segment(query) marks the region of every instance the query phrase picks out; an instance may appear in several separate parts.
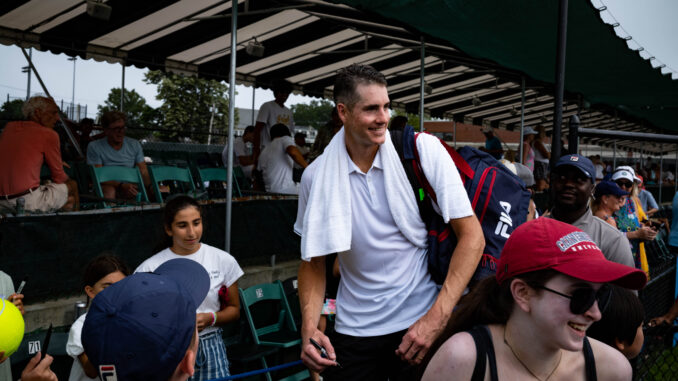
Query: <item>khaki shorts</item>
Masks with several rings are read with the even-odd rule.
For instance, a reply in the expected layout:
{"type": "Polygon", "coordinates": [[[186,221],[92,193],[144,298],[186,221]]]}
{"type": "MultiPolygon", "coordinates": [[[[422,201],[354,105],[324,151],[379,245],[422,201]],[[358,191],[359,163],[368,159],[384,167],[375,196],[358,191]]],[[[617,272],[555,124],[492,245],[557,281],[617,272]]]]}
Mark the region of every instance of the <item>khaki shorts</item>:
{"type": "MultiPolygon", "coordinates": [[[[52,212],[57,210],[64,206],[68,199],[68,187],[64,184],[49,183],[38,187],[37,189],[23,196],[25,203],[24,210],[32,212],[52,212]]],[[[0,212],[5,212],[16,213],[16,202],[20,197],[12,199],[8,200],[0,198],[0,212]]]]}

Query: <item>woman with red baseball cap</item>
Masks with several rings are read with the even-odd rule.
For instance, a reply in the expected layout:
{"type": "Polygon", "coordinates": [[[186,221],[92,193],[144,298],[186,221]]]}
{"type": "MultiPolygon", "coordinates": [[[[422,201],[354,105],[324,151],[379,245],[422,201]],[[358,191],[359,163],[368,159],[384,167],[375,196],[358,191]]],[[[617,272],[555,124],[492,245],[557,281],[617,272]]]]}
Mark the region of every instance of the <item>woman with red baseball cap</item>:
{"type": "Polygon", "coordinates": [[[540,218],[523,224],[512,233],[505,245],[498,263],[496,276],[484,279],[464,298],[433,348],[423,376],[423,380],[533,380],[631,380],[632,369],[625,357],[618,351],[596,340],[587,338],[586,331],[591,324],[599,319],[609,299],[609,283],[632,289],[642,289],[647,280],[643,271],[606,260],[601,251],[586,233],[573,226],[552,219],[540,218]]]}

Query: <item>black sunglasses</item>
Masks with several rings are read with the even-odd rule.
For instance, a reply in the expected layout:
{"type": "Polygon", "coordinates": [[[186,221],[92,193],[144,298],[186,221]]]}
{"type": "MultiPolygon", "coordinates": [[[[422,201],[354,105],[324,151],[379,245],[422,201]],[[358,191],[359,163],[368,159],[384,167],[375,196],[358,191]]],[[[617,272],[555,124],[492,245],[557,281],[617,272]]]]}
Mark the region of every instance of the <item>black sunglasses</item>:
{"type": "Polygon", "coordinates": [[[603,312],[609,303],[611,293],[611,289],[607,284],[603,284],[597,291],[592,288],[587,288],[589,287],[575,289],[572,293],[572,295],[567,295],[544,286],[540,286],[537,288],[551,292],[566,298],[570,299],[570,311],[576,315],[582,314],[591,308],[596,300],[600,311],[603,312]]]}
{"type": "Polygon", "coordinates": [[[628,181],[616,181],[617,185],[620,187],[628,188],[632,187],[632,183],[628,181]]]}

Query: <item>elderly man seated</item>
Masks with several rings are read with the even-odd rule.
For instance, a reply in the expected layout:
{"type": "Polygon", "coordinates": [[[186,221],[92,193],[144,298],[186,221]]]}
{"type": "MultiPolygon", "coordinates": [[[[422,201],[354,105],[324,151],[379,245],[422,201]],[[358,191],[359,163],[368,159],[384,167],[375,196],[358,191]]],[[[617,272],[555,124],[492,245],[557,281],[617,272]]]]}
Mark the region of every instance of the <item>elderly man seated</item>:
{"type": "MultiPolygon", "coordinates": [[[[97,167],[110,166],[138,167],[141,173],[144,184],[147,188],[151,183],[150,178],[140,143],[136,140],[125,136],[127,118],[125,114],[119,111],[110,111],[104,113],[101,119],[104,132],[105,139],[96,140],[90,143],[87,150],[87,164],[97,167]]],[[[102,190],[105,198],[133,199],[138,194],[138,188],[136,184],[113,181],[101,182],[102,190]]]]}
{"type": "Polygon", "coordinates": [[[35,96],[24,103],[22,111],[27,120],[8,123],[0,136],[0,213],[17,213],[17,202],[24,203],[23,209],[32,212],[49,212],[57,210],[73,210],[78,204],[77,183],[66,175],[63,168],[64,164],[61,157],[59,136],[53,129],[59,117],[57,104],[50,98],[35,96]],[[47,164],[51,172],[51,182],[40,185],[40,174],[43,163],[47,164]]]}

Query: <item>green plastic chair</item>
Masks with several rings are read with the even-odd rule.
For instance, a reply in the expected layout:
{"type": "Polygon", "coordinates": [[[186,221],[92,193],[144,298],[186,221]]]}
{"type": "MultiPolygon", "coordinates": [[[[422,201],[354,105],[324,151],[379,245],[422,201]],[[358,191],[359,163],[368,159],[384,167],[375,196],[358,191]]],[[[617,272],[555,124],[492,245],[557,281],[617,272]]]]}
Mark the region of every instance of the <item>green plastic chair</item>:
{"type": "MultiPolygon", "coordinates": [[[[100,182],[113,181],[120,181],[138,184],[139,192],[138,192],[136,201],[139,202],[144,201],[149,202],[141,175],[138,167],[107,166],[97,167],[90,165],[90,171],[93,182],[93,187],[96,195],[103,198],[104,197],[100,182]]],[[[103,207],[108,208],[110,207],[107,202],[103,202],[103,207]]]]}
{"type": "MultiPolygon", "coordinates": [[[[204,182],[209,181],[218,181],[227,182],[227,168],[198,168],[198,172],[200,177],[200,184],[204,189],[204,182]]],[[[233,174],[234,180],[233,182],[234,186],[234,191],[237,192],[238,197],[243,197],[234,170],[233,174]]]]}
{"type": "MultiPolygon", "coordinates": [[[[239,288],[240,299],[254,342],[260,345],[275,347],[282,349],[301,345],[301,338],[300,333],[297,329],[281,282],[279,280],[273,283],[255,285],[244,290],[239,288]],[[270,307],[266,309],[257,310],[256,305],[262,302],[268,302],[264,307],[270,307]]],[[[303,370],[282,379],[286,381],[303,380],[310,377],[308,370],[303,370]]]]}
{"type": "Polygon", "coordinates": [[[260,284],[244,289],[239,289],[241,301],[249,325],[252,332],[255,343],[259,344],[286,348],[301,344],[301,338],[294,322],[290,307],[285,295],[282,285],[279,280],[274,283],[260,284]],[[269,304],[277,306],[274,311],[267,310],[264,314],[254,315],[253,306],[263,301],[278,302],[269,304]]]}
{"type": "Polygon", "coordinates": [[[160,166],[152,165],[148,167],[152,183],[153,190],[156,197],[157,202],[163,203],[162,194],[158,185],[159,182],[169,180],[187,183],[191,191],[195,191],[196,189],[189,169],[170,166],[160,166]]]}
{"type": "MultiPolygon", "coordinates": [[[[244,364],[252,362],[258,362],[262,369],[268,368],[265,357],[279,353],[279,348],[270,346],[261,345],[254,343],[252,339],[245,334],[248,328],[243,326],[246,324],[242,318],[237,321],[231,322],[221,326],[222,330],[222,337],[226,346],[229,363],[236,366],[244,366],[244,364]]],[[[269,372],[265,372],[266,381],[271,381],[271,376],[269,372]]],[[[241,316],[245,315],[241,311],[241,316]]]]}

